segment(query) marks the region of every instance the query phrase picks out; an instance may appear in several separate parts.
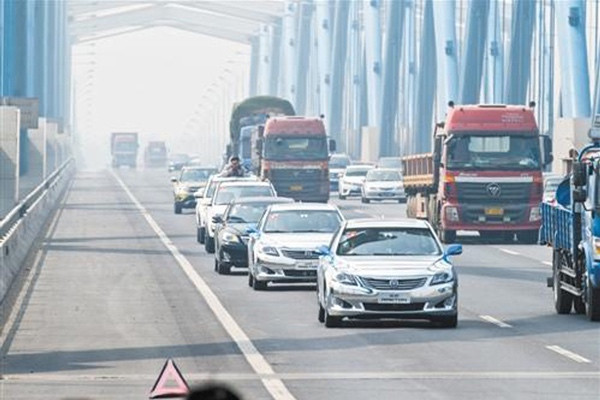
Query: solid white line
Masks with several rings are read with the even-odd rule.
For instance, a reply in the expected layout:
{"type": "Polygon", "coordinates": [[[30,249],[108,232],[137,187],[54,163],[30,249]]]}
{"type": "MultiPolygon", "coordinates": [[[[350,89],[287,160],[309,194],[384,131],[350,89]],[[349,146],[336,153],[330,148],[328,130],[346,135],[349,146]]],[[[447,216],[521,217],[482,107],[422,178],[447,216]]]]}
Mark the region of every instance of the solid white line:
{"type": "Polygon", "coordinates": [[[275,373],[271,366],[257,349],[246,334],[236,322],[204,280],[200,277],[186,257],[182,254],[155,221],[115,172],[111,170],[111,173],[141,213],[165,246],[176,260],[179,265],[209,306],[221,324],[235,342],[252,368],[257,374],[266,376],[260,380],[275,400],[290,400],[295,399],[284,384],[282,380],[275,377],[275,373]]]}
{"type": "Polygon", "coordinates": [[[580,363],[591,363],[591,361],[575,353],[556,345],[551,345],[553,346],[546,346],[546,348],[557,353],[574,361],[580,363]]]}
{"type": "Polygon", "coordinates": [[[497,326],[501,328],[512,328],[512,325],[506,323],[491,316],[487,315],[480,315],[479,317],[484,320],[497,326]]]}
{"type": "Polygon", "coordinates": [[[553,266],[552,262],[548,261],[542,261],[542,263],[549,266],[553,266]]]}
{"type": "Polygon", "coordinates": [[[520,255],[520,253],[510,250],[502,248],[499,248],[499,250],[508,254],[513,255],[520,255]]]}

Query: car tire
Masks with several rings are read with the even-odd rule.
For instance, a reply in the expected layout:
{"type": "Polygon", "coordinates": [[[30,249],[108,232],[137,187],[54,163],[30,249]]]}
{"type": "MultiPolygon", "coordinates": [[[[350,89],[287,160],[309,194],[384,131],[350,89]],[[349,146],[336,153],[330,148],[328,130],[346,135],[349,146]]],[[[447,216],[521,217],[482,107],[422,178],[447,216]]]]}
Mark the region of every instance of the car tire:
{"type": "Polygon", "coordinates": [[[253,279],[253,286],[252,286],[255,291],[263,291],[267,289],[267,286],[268,282],[266,281],[260,281],[256,279],[253,279]]]}
{"type": "Polygon", "coordinates": [[[585,315],[586,313],[586,304],[583,296],[574,296],[573,299],[573,307],[575,311],[575,313],[581,315],[585,315]]]}
{"type": "Polygon", "coordinates": [[[229,275],[231,271],[231,266],[228,265],[220,262],[216,261],[216,265],[218,274],[223,275],[229,275]]]}
{"type": "Polygon", "coordinates": [[[253,287],[254,278],[251,272],[249,270],[248,275],[248,285],[249,287],[253,287]]]}
{"type": "Polygon", "coordinates": [[[198,228],[197,226],[197,242],[201,244],[205,243],[204,242],[204,237],[205,231],[204,233],[204,228],[198,228]]]}
{"type": "Polygon", "coordinates": [[[207,253],[212,254],[215,252],[215,247],[214,238],[212,238],[208,235],[206,235],[205,240],[205,249],[207,253]]]}
{"type": "Polygon", "coordinates": [[[553,256],[553,287],[554,303],[557,314],[570,314],[573,303],[573,295],[570,293],[560,288],[560,283],[559,268],[560,264],[564,257],[558,251],[554,251],[553,256]]]}
{"type": "Polygon", "coordinates": [[[455,242],[456,240],[456,231],[452,230],[446,230],[440,229],[439,232],[439,236],[441,241],[446,244],[450,244],[455,242]]]}
{"type": "Polygon", "coordinates": [[[342,317],[336,316],[331,316],[327,311],[327,309],[324,309],[324,313],[323,320],[325,327],[330,328],[340,327],[342,321],[342,317]]]}
{"type": "Polygon", "coordinates": [[[370,200],[366,198],[362,197],[361,200],[361,202],[366,204],[370,203],[370,200]]]}
{"type": "Polygon", "coordinates": [[[174,213],[177,214],[181,214],[182,212],[182,206],[179,202],[175,202],[174,205],[174,213]]]}
{"type": "Polygon", "coordinates": [[[591,321],[600,321],[600,288],[594,288],[592,285],[591,280],[588,276],[586,287],[586,305],[587,307],[586,314],[591,321]]]}
{"type": "Polygon", "coordinates": [[[318,313],[318,320],[320,323],[324,323],[325,321],[325,311],[319,301],[318,303],[318,308],[319,306],[318,313]]]}
{"type": "Polygon", "coordinates": [[[452,316],[442,316],[436,317],[431,321],[440,327],[445,328],[456,328],[457,326],[458,319],[458,315],[456,314],[452,316]]]}

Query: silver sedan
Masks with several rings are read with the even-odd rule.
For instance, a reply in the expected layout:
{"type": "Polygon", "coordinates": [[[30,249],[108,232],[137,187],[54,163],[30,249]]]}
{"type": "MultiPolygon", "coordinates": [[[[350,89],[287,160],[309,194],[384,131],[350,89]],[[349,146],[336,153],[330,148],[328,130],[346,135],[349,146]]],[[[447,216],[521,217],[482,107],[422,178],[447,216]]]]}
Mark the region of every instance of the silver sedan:
{"type": "Polygon", "coordinates": [[[427,222],[418,220],[385,220],[366,219],[348,221],[338,232],[329,247],[325,246],[319,249],[321,255],[317,279],[318,319],[328,327],[339,326],[343,318],[394,318],[427,319],[446,327],[457,327],[457,276],[449,256],[462,254],[462,245],[453,245],[443,251],[439,240],[427,222]]]}

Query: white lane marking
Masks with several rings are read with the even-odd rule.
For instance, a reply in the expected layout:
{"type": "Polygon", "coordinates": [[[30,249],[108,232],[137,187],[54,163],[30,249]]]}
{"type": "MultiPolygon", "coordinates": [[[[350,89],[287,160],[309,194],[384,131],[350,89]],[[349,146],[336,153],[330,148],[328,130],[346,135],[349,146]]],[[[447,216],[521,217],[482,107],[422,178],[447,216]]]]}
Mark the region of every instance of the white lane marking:
{"type": "Polygon", "coordinates": [[[552,262],[548,261],[542,261],[542,263],[549,266],[553,266],[552,262]]]}
{"type": "Polygon", "coordinates": [[[281,379],[275,377],[275,373],[271,366],[257,349],[250,339],[222,304],[218,298],[206,283],[198,274],[186,257],[182,254],[125,184],[115,172],[111,171],[114,177],[141,213],[165,246],[176,260],[184,272],[196,288],[230,336],[234,340],[247,361],[256,373],[265,377],[260,378],[264,386],[275,400],[291,400],[295,399],[281,379]]]}
{"type": "Polygon", "coordinates": [[[572,360],[579,363],[590,363],[592,362],[588,359],[575,353],[565,349],[557,345],[553,345],[551,346],[546,346],[546,348],[572,360]]]}
{"type": "Polygon", "coordinates": [[[489,315],[480,315],[479,317],[484,320],[497,326],[501,328],[512,328],[512,325],[508,324],[489,315]]]}
{"type": "Polygon", "coordinates": [[[510,250],[502,248],[499,248],[499,250],[505,253],[512,255],[520,255],[520,253],[510,250]]]}
{"type": "MultiPolygon", "coordinates": [[[[546,371],[440,371],[409,372],[389,371],[354,372],[339,372],[328,372],[286,373],[273,375],[280,379],[289,380],[383,380],[411,379],[430,380],[453,380],[457,378],[472,379],[573,379],[579,380],[592,379],[597,380],[600,376],[600,371],[566,371],[562,372],[546,371]]],[[[8,374],[2,376],[2,382],[64,382],[97,381],[107,382],[111,381],[124,382],[154,380],[157,375],[141,374],[108,375],[58,374],[34,373],[36,374],[8,374]]],[[[259,379],[263,377],[252,373],[185,373],[186,381],[200,382],[214,380],[227,381],[250,381],[259,379]]]]}

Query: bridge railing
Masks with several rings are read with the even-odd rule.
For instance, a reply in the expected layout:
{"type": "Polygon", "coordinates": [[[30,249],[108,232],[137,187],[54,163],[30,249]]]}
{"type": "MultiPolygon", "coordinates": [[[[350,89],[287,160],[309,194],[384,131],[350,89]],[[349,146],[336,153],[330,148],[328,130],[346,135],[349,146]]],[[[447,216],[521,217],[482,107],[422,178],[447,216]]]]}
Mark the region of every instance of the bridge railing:
{"type": "Polygon", "coordinates": [[[48,177],[25,198],[14,207],[0,222],[0,304],[4,301],[5,297],[13,282],[23,268],[26,259],[49,218],[53,213],[75,171],[75,163],[73,158],[66,161],[53,173],[48,177]]]}

